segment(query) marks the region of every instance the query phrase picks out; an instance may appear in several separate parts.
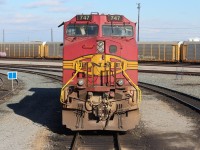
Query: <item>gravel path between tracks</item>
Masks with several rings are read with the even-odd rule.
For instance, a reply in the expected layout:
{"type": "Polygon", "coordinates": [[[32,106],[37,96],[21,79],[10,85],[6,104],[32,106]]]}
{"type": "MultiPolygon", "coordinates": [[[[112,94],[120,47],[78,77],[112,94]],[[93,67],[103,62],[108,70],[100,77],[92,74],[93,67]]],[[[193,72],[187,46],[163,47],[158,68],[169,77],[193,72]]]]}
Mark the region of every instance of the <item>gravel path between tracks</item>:
{"type": "MultiPolygon", "coordinates": [[[[10,97],[11,94],[12,96],[12,81],[7,79],[7,75],[3,74],[5,75],[0,74],[0,104],[4,102],[5,99],[6,101],[6,97],[10,97]]],[[[13,82],[13,87],[15,91],[17,89],[15,88],[19,88],[17,86],[17,82],[15,79],[13,82]]]]}
{"type": "Polygon", "coordinates": [[[160,150],[175,150],[179,149],[184,150],[200,150],[200,125],[199,127],[200,121],[200,115],[197,113],[195,113],[190,109],[176,102],[171,103],[168,98],[165,97],[147,90],[143,90],[143,99],[140,111],[141,115],[141,119],[140,124],[137,128],[133,130],[133,136],[135,143],[135,149],[160,150]]]}
{"type": "Polygon", "coordinates": [[[139,73],[139,81],[156,85],[164,87],[181,92],[192,96],[200,98],[200,76],[196,76],[180,75],[173,75],[159,74],[143,73],[139,73]]]}
{"type": "MultiPolygon", "coordinates": [[[[44,149],[69,149],[72,133],[64,129],[61,124],[61,110],[59,102],[59,98],[61,85],[58,83],[37,75],[28,75],[24,73],[18,73],[18,77],[22,78],[24,83],[24,89],[19,92],[19,94],[13,97],[8,101],[0,105],[0,149],[4,149],[8,150],[15,149],[37,149],[35,150],[44,149]]],[[[200,121],[199,114],[195,115],[187,108],[183,109],[179,104],[170,104],[159,99],[163,99],[164,98],[150,92],[143,92],[143,101],[141,107],[141,123],[137,128],[131,131],[133,134],[133,148],[138,149],[187,149],[200,149],[199,141],[200,137],[200,126],[199,128],[200,121]]],[[[144,74],[142,77],[140,72],[140,80],[150,82],[156,83],[153,79],[161,81],[165,79],[166,80],[171,77],[171,81],[175,81],[175,76],[171,75],[163,75],[169,77],[159,77],[156,75],[152,75],[144,74]]]]}
{"type": "Polygon", "coordinates": [[[59,128],[55,124],[56,120],[58,123],[57,124],[61,124],[61,114],[59,106],[59,99],[60,89],[61,85],[58,83],[40,76],[27,74],[23,73],[18,73],[19,78],[23,79],[24,87],[19,93],[6,102],[0,105],[0,149],[4,149],[9,150],[18,149],[16,150],[25,149],[27,150],[32,149],[44,149],[48,147],[48,135],[53,132],[57,132],[57,128],[59,128]]]}

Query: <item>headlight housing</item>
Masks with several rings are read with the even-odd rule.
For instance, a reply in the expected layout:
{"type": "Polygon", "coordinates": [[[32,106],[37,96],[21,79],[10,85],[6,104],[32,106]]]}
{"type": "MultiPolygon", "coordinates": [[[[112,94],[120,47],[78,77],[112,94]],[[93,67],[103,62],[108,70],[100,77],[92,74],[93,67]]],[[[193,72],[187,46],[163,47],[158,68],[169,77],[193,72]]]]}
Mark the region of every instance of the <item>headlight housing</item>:
{"type": "Polygon", "coordinates": [[[105,46],[104,41],[97,41],[97,48],[98,52],[103,53],[104,51],[105,46]]]}
{"type": "Polygon", "coordinates": [[[117,84],[118,86],[122,86],[124,84],[124,80],[123,79],[119,79],[118,81],[117,79],[117,84]]]}
{"type": "Polygon", "coordinates": [[[79,79],[77,84],[80,86],[83,86],[84,84],[84,80],[83,79],[79,79]]]}

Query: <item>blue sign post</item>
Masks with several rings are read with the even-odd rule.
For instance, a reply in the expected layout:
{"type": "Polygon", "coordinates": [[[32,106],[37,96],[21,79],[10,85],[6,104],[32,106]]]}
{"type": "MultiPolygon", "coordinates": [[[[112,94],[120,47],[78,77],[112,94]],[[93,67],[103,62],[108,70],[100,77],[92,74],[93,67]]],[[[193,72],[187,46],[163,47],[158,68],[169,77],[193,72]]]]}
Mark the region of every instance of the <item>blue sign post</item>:
{"type": "Polygon", "coordinates": [[[12,80],[12,91],[13,89],[13,80],[16,79],[17,79],[17,72],[8,72],[7,75],[8,76],[8,80],[12,80]]]}

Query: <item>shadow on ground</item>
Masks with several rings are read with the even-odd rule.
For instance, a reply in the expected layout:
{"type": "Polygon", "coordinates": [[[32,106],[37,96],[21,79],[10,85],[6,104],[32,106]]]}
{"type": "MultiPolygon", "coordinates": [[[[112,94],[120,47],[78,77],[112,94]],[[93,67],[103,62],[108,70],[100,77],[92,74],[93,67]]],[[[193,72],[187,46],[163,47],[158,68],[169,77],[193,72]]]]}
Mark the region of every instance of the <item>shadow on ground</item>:
{"type": "Polygon", "coordinates": [[[15,113],[16,114],[27,118],[31,120],[35,123],[41,124],[43,126],[48,127],[51,131],[55,133],[62,134],[66,133],[68,134],[71,132],[67,130],[62,125],[61,107],[59,99],[60,95],[60,88],[33,88],[29,90],[29,91],[33,93],[33,94],[22,99],[19,103],[9,104],[8,103],[8,107],[12,109],[15,113]]]}

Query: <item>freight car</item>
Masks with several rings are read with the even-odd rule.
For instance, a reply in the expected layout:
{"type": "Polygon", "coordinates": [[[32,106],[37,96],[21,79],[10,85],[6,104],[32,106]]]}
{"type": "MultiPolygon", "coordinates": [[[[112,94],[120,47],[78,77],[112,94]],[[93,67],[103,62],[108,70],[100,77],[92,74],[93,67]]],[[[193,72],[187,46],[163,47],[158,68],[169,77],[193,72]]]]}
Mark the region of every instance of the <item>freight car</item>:
{"type": "Polygon", "coordinates": [[[60,46],[60,42],[19,42],[2,42],[4,43],[0,43],[0,57],[9,58],[45,58],[62,59],[62,46],[60,46]]]}
{"type": "Polygon", "coordinates": [[[200,42],[183,42],[183,44],[181,46],[181,62],[197,63],[200,63],[200,42]]]}
{"type": "Polygon", "coordinates": [[[1,57],[12,58],[39,58],[41,57],[42,43],[43,42],[24,42],[20,43],[8,42],[2,42],[4,43],[0,43],[0,47],[1,57]]]}
{"type": "Polygon", "coordinates": [[[185,42],[180,41],[178,42],[138,42],[138,49],[139,53],[138,58],[140,62],[162,62],[181,63],[200,63],[200,42],[195,42],[183,41],[185,42]]]}
{"type": "Polygon", "coordinates": [[[72,130],[102,130],[125,131],[132,129],[138,124],[139,118],[139,104],[141,101],[141,92],[137,85],[138,83],[138,56],[137,45],[135,40],[136,34],[136,23],[132,22],[123,16],[121,15],[107,15],[91,14],[89,15],[78,15],[66,22],[64,22],[59,26],[64,25],[63,61],[63,85],[61,92],[60,101],[62,105],[62,119],[63,125],[72,130]]]}
{"type": "Polygon", "coordinates": [[[180,60],[180,43],[178,42],[138,42],[138,49],[139,53],[138,58],[139,56],[139,61],[143,61],[166,62],[179,62],[180,60]]]}

